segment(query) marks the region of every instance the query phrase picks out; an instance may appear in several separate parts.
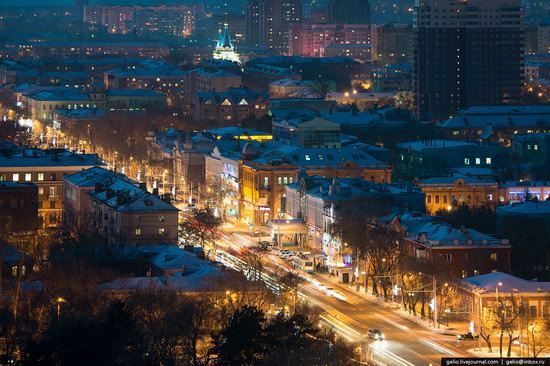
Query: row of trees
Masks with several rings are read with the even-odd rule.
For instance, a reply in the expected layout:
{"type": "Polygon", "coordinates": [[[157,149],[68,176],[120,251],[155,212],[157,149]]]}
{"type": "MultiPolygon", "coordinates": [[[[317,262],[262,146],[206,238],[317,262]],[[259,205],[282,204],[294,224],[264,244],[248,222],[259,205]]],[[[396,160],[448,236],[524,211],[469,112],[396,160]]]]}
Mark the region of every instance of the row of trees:
{"type": "Polygon", "coordinates": [[[191,365],[196,366],[225,365],[348,365],[353,363],[354,349],[338,338],[332,331],[318,326],[318,316],[312,308],[301,307],[291,314],[283,311],[269,318],[265,311],[254,305],[237,305],[231,296],[213,293],[190,297],[151,289],[135,293],[123,299],[115,299],[98,293],[87,309],[62,298],[50,300],[44,294],[35,296],[15,320],[8,309],[0,305],[0,335],[3,341],[3,364],[17,362],[22,365],[191,365]]]}
{"type": "Polygon", "coordinates": [[[495,302],[488,304],[479,310],[480,326],[480,336],[485,343],[489,352],[493,352],[493,345],[492,340],[494,336],[498,337],[498,348],[501,358],[505,349],[507,358],[511,356],[513,345],[519,341],[519,349],[523,346],[526,350],[526,356],[538,357],[545,351],[550,348],[550,319],[546,318],[539,318],[532,312],[528,301],[520,295],[514,295],[513,293],[509,296],[500,296],[495,302]],[[525,338],[521,337],[525,333],[525,338]]]}

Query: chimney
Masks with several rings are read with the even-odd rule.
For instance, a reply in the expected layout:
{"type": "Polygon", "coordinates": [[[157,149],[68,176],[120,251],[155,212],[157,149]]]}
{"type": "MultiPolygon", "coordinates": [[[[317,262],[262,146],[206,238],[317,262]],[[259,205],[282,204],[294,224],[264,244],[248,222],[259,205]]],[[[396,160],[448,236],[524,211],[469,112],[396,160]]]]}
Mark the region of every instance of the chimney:
{"type": "Polygon", "coordinates": [[[102,184],[97,182],[96,182],[94,187],[94,191],[96,192],[100,192],[102,189],[102,184]]]}
{"type": "Polygon", "coordinates": [[[139,189],[144,190],[142,191],[147,191],[147,186],[145,182],[140,182],[139,185],[139,189]]]}
{"type": "Polygon", "coordinates": [[[154,188],[152,194],[153,195],[158,197],[159,196],[159,192],[158,188],[154,188]]]}
{"type": "Polygon", "coordinates": [[[164,193],[162,196],[162,200],[167,203],[170,204],[171,200],[171,194],[169,193],[164,193]]]}

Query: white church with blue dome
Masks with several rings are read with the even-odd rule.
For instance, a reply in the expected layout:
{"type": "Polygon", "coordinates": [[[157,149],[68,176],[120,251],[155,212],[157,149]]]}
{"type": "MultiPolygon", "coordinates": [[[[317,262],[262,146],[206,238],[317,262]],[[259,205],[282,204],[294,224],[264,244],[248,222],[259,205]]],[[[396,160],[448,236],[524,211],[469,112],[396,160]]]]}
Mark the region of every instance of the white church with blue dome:
{"type": "Polygon", "coordinates": [[[240,58],[239,54],[235,50],[233,44],[231,40],[230,34],[227,22],[224,25],[224,31],[220,30],[218,38],[216,47],[213,54],[213,59],[226,60],[239,63],[240,62],[240,58]]]}

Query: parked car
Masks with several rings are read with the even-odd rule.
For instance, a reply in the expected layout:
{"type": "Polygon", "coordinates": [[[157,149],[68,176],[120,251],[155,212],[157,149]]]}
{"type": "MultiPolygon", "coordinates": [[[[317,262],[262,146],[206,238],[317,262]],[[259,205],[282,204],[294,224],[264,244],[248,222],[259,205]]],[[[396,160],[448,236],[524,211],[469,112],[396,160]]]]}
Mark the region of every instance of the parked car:
{"type": "Polygon", "coordinates": [[[259,243],[259,247],[263,250],[269,250],[273,249],[273,245],[269,242],[267,241],[260,241],[259,243]]]}
{"type": "Polygon", "coordinates": [[[460,334],[456,336],[458,340],[475,340],[479,339],[479,335],[475,335],[470,332],[465,332],[467,333],[460,334]]]}
{"type": "Polygon", "coordinates": [[[373,328],[369,328],[368,333],[367,333],[369,338],[376,340],[383,340],[385,337],[382,331],[373,328]]]}

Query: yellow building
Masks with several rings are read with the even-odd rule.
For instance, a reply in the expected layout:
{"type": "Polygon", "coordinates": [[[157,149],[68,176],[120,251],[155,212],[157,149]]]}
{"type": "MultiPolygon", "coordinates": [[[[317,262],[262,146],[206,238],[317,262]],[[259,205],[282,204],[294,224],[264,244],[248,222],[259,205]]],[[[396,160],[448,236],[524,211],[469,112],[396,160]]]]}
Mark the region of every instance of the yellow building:
{"type": "Polygon", "coordinates": [[[423,180],[420,185],[426,197],[426,210],[429,214],[434,215],[441,210],[452,210],[456,205],[465,204],[471,207],[478,207],[484,205],[489,205],[494,207],[498,198],[498,186],[496,182],[481,180],[472,177],[462,176],[451,176],[449,177],[436,177],[423,180]]]}

